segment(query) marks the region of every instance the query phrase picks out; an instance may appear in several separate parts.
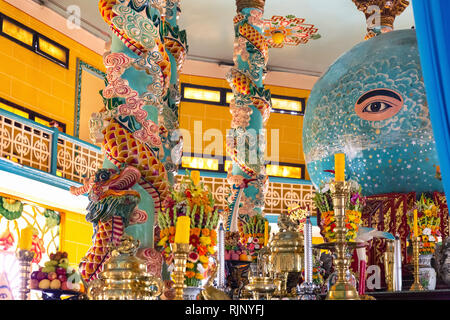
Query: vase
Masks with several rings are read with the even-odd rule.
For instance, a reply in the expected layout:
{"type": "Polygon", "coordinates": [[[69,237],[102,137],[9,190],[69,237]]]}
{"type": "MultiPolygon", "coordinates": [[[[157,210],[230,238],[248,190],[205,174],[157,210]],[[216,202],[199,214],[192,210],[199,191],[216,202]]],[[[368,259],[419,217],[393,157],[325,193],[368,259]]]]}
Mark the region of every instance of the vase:
{"type": "Polygon", "coordinates": [[[198,287],[193,287],[189,286],[185,288],[184,289],[183,296],[183,300],[197,300],[198,295],[200,294],[203,289],[204,288],[198,287]]]}
{"type": "Polygon", "coordinates": [[[425,289],[428,290],[434,290],[436,286],[436,273],[435,269],[431,266],[431,260],[433,256],[432,254],[429,254],[425,255],[419,255],[419,278],[420,282],[425,289]]]}

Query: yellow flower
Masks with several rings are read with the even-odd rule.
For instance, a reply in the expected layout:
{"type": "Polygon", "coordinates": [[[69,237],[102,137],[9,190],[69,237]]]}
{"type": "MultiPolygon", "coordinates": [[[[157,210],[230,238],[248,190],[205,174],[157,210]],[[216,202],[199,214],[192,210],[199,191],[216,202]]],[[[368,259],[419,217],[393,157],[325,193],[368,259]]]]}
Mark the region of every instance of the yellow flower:
{"type": "Polygon", "coordinates": [[[194,264],[192,263],[186,263],[186,268],[189,269],[193,269],[194,268],[194,264]]]}
{"type": "Polygon", "coordinates": [[[200,256],[199,259],[200,262],[203,263],[207,263],[209,262],[209,258],[206,256],[200,256]]]}
{"type": "Polygon", "coordinates": [[[215,247],[211,246],[209,248],[208,246],[208,251],[212,256],[215,252],[215,247]]]}
{"type": "Polygon", "coordinates": [[[160,246],[164,246],[168,239],[167,235],[166,237],[164,237],[161,239],[160,240],[157,245],[160,246]]]}
{"type": "Polygon", "coordinates": [[[200,237],[200,242],[201,244],[206,246],[210,244],[211,244],[211,238],[209,237],[200,237]]]}
{"type": "Polygon", "coordinates": [[[202,274],[199,273],[198,272],[195,276],[196,279],[203,280],[204,278],[202,274]]]}

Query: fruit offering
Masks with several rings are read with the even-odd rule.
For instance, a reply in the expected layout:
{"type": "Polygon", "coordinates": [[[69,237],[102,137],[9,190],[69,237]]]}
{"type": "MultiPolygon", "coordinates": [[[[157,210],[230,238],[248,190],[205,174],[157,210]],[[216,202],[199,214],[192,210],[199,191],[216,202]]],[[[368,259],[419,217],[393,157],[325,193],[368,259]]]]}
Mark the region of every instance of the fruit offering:
{"type": "Polygon", "coordinates": [[[79,278],[76,274],[76,270],[69,266],[68,254],[65,252],[57,252],[50,254],[50,260],[46,262],[43,267],[41,266],[38,271],[32,272],[30,285],[31,289],[39,289],[44,290],[46,289],[80,291],[80,285],[78,282],[79,278]]]}

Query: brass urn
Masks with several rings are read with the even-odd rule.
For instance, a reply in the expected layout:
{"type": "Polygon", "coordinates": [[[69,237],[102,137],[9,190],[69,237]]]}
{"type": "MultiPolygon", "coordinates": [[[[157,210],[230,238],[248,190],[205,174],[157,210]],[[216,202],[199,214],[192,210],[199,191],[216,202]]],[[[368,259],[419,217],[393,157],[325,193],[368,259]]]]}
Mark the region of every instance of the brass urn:
{"type": "Polygon", "coordinates": [[[105,262],[103,270],[99,275],[97,279],[92,282],[88,288],[87,295],[90,300],[153,300],[162,294],[163,284],[162,280],[153,276],[147,272],[147,267],[143,260],[139,259],[135,255],[139,245],[139,241],[129,236],[124,236],[121,241],[120,245],[112,248],[111,257],[105,262]]]}
{"type": "Polygon", "coordinates": [[[270,244],[270,263],[272,270],[276,273],[301,272],[303,265],[304,248],[303,237],[299,232],[294,231],[295,227],[288,219],[287,215],[281,214],[278,223],[280,230],[273,238],[270,244]]]}
{"type": "Polygon", "coordinates": [[[304,250],[303,236],[298,232],[296,232],[296,226],[289,219],[287,215],[281,214],[278,223],[280,230],[273,238],[270,244],[270,265],[276,279],[281,281],[275,281],[278,285],[277,295],[286,296],[291,295],[287,293],[287,280],[288,274],[292,272],[299,273],[302,271],[303,264],[304,250]]]}

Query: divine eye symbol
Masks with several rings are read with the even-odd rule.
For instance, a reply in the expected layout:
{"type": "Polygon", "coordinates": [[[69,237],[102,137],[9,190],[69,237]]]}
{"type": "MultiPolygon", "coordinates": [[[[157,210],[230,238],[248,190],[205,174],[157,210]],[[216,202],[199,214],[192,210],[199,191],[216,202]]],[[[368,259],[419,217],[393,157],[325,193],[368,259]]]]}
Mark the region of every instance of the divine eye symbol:
{"type": "Polygon", "coordinates": [[[367,92],[360,97],[355,105],[355,111],[357,115],[361,118],[365,120],[372,121],[378,121],[385,120],[393,116],[399,112],[404,104],[402,96],[398,93],[389,89],[381,88],[373,90],[367,92]]]}
{"type": "Polygon", "coordinates": [[[369,104],[363,109],[362,113],[363,112],[372,113],[381,113],[393,107],[387,103],[381,102],[374,102],[369,104]]]}

